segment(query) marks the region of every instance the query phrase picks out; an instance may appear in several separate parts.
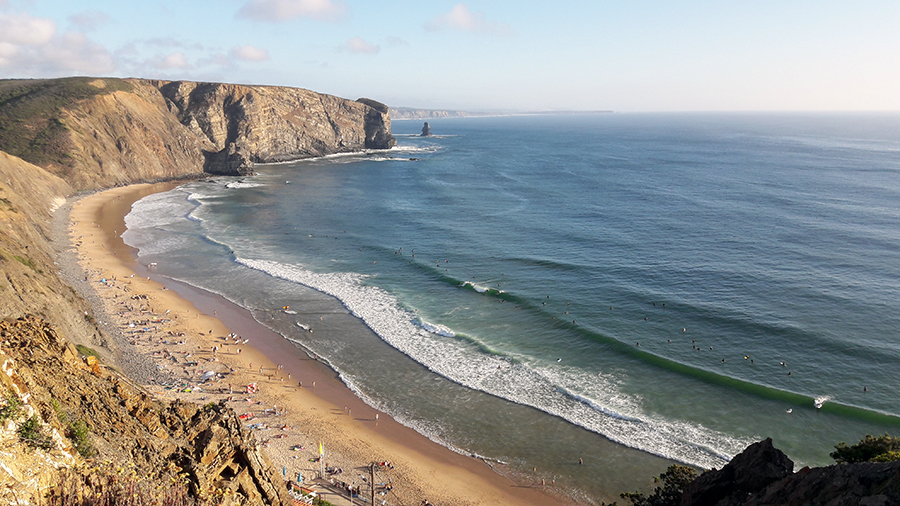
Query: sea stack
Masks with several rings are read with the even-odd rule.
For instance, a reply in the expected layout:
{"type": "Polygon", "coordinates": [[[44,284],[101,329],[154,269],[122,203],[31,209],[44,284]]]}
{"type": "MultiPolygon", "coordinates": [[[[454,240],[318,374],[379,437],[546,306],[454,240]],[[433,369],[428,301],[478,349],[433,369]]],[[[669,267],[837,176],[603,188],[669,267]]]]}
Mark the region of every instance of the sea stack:
{"type": "Polygon", "coordinates": [[[425,122],[423,127],[422,129],[421,136],[425,137],[433,135],[431,133],[430,126],[428,122],[425,122]]]}

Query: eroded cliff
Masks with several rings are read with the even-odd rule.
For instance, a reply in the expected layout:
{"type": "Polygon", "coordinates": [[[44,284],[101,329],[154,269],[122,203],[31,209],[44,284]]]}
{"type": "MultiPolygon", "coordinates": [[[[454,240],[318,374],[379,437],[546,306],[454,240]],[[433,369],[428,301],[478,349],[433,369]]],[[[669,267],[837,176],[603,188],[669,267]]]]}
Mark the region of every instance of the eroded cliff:
{"type": "Polygon", "coordinates": [[[387,107],[375,101],[364,99],[351,101],[302,89],[205,83],[155,81],[156,85],[184,126],[213,145],[213,149],[204,151],[206,159],[205,171],[217,174],[247,174],[255,163],[270,163],[366,149],[387,149],[397,144],[390,132],[390,119],[387,107]]]}
{"type": "Polygon", "coordinates": [[[57,255],[68,244],[53,244],[52,215],[74,193],[140,182],[196,177],[205,173],[242,174],[252,171],[253,164],[367,149],[389,148],[394,144],[387,107],[371,100],[352,101],[299,89],[123,79],[68,78],[62,79],[0,81],[0,366],[0,502],[27,501],[54,483],[72,485],[54,493],[65,494],[106,481],[119,483],[120,469],[128,469],[138,481],[162,489],[175,480],[187,487],[188,504],[208,490],[220,494],[213,502],[231,504],[283,504],[284,498],[271,469],[232,411],[216,405],[203,406],[155,401],[118,373],[85,366],[70,343],[97,347],[101,355],[115,359],[116,348],[99,327],[88,303],[58,274],[57,255]],[[80,456],[83,441],[90,441],[97,461],[88,465],[80,456]],[[111,462],[111,469],[94,466],[100,460],[111,462]]]}
{"type": "Polygon", "coordinates": [[[48,80],[0,80],[0,149],[61,177],[76,190],[101,188],[137,182],[195,176],[205,173],[243,175],[252,172],[254,163],[277,162],[368,149],[385,149],[395,146],[388,107],[370,99],[350,100],[297,88],[123,79],[68,78],[48,80]]]}
{"type": "MultiPolygon", "coordinates": [[[[167,487],[173,483],[183,483],[190,497],[216,497],[216,504],[289,504],[290,500],[264,454],[257,450],[254,440],[231,409],[218,405],[200,406],[179,401],[168,403],[157,401],[126,379],[106,369],[86,365],[74,348],[44,321],[33,317],[26,317],[12,322],[0,321],[0,388],[7,406],[12,397],[21,403],[17,413],[0,421],[0,440],[7,441],[0,450],[4,466],[0,471],[0,498],[7,492],[26,497],[36,490],[58,495],[66,491],[51,489],[60,483],[56,468],[72,468],[76,455],[97,456],[113,464],[112,468],[126,469],[143,486],[167,487]],[[32,446],[11,444],[22,438],[23,420],[32,417],[38,420],[31,432],[32,446]],[[11,425],[17,425],[18,438],[12,433],[11,425]]],[[[95,471],[87,473],[69,473],[67,479],[77,482],[85,475],[103,475],[95,471]]]]}

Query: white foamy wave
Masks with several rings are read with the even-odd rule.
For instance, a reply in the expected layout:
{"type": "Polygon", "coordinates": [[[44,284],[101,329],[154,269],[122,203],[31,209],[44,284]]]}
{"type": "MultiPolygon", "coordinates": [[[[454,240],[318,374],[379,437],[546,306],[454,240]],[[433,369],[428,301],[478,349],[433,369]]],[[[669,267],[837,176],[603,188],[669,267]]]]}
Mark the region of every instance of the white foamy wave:
{"type": "Polygon", "coordinates": [[[178,223],[185,215],[193,209],[195,204],[188,202],[179,194],[168,192],[163,192],[150,195],[142,198],[133,204],[131,210],[125,217],[126,229],[135,230],[151,227],[163,227],[167,225],[178,223]]]}
{"type": "Polygon", "coordinates": [[[825,395],[827,396],[819,396],[814,399],[814,404],[815,408],[820,409],[822,408],[825,403],[833,397],[825,395]]]}
{"type": "Polygon", "coordinates": [[[413,322],[421,327],[425,330],[431,333],[442,336],[447,337],[454,337],[457,335],[452,330],[445,326],[438,324],[434,324],[424,321],[420,319],[415,319],[413,322]]]}
{"type": "MultiPolygon", "coordinates": [[[[463,283],[463,286],[469,286],[474,290],[479,293],[484,293],[492,289],[492,288],[481,285],[473,283],[467,281],[463,283]]],[[[501,290],[497,290],[497,293],[505,293],[501,290]]]]}
{"type": "Polygon", "coordinates": [[[241,189],[261,187],[264,186],[263,184],[243,181],[238,181],[225,184],[226,188],[233,189],[241,189]]]}
{"type": "Polygon", "coordinates": [[[667,458],[704,468],[720,467],[743,446],[719,433],[699,426],[653,418],[642,412],[636,400],[622,394],[613,381],[599,382],[603,388],[594,388],[588,393],[569,394],[579,391],[575,382],[595,380],[555,377],[523,362],[515,362],[508,357],[484,353],[474,344],[455,339],[442,339],[415,323],[415,315],[401,307],[392,295],[380,288],[363,284],[364,276],[352,273],[317,273],[274,261],[237,258],[238,263],[276,277],[301,284],[337,298],[355,316],[359,318],[384,341],[434,372],[462,385],[541,410],[603,435],[616,442],[667,458]]]}
{"type": "Polygon", "coordinates": [[[438,146],[415,146],[397,145],[393,147],[388,150],[393,153],[399,152],[406,153],[432,153],[437,151],[441,148],[438,146]]]}
{"type": "Polygon", "coordinates": [[[199,203],[206,199],[215,198],[217,196],[208,193],[192,192],[188,194],[187,199],[189,201],[199,203]]]}

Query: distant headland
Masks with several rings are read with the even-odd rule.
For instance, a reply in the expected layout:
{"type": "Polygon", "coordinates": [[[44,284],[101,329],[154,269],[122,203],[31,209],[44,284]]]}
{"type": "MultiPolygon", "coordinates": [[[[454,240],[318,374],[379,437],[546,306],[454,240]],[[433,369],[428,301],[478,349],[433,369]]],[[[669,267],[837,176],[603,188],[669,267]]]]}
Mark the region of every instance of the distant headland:
{"type": "Polygon", "coordinates": [[[418,120],[448,118],[475,117],[510,116],[549,115],[569,115],[592,114],[608,114],[615,112],[611,110],[591,110],[581,111],[567,110],[533,111],[496,110],[480,111],[471,111],[440,109],[428,109],[404,107],[391,107],[391,116],[392,120],[418,120]]]}

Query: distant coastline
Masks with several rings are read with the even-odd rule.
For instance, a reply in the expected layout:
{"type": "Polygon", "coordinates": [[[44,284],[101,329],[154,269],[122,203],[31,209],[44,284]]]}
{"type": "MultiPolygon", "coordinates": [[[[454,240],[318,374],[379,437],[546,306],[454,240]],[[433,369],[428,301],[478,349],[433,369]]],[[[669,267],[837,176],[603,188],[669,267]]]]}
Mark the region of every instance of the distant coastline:
{"type": "Polygon", "coordinates": [[[467,117],[487,117],[510,116],[551,115],[571,115],[594,114],[611,114],[616,111],[610,110],[587,110],[529,111],[469,111],[442,109],[425,109],[402,107],[390,107],[392,121],[416,120],[443,119],[467,117]]]}

